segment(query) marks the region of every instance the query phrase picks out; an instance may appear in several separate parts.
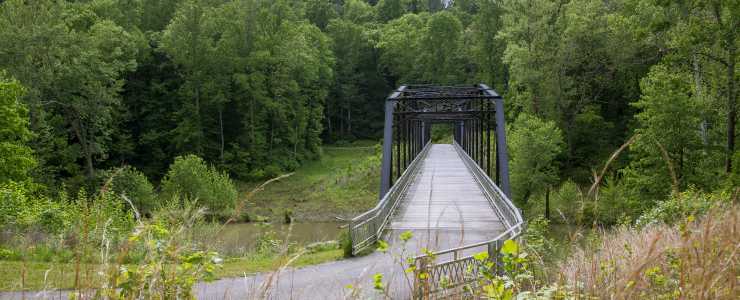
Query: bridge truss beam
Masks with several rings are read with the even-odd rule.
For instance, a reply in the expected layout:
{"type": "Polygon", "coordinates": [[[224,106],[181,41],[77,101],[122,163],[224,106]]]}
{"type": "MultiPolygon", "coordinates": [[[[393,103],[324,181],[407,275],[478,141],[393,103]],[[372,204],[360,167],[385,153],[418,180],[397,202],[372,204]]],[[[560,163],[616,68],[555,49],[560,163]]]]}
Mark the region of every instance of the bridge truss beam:
{"type": "Polygon", "coordinates": [[[491,177],[495,177],[496,184],[501,187],[507,197],[511,198],[505,130],[504,99],[485,84],[460,86],[408,85],[401,86],[386,99],[382,165],[381,172],[380,199],[384,197],[396,181],[431,139],[431,128],[433,123],[449,123],[453,125],[454,141],[491,177]]]}

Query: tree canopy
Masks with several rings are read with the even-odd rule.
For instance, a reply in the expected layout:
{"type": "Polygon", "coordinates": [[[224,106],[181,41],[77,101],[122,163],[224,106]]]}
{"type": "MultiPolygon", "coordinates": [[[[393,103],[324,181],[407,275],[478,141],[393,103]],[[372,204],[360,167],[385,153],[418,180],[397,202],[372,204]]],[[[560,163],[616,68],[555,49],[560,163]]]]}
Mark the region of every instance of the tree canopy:
{"type": "Polygon", "coordinates": [[[740,7],[737,1],[581,0],[468,0],[464,1],[366,0],[295,0],[37,1],[8,0],[0,3],[0,68],[2,73],[2,161],[0,181],[32,179],[55,191],[88,187],[97,180],[96,172],[131,165],[157,184],[176,157],[192,154],[239,180],[259,180],[293,170],[306,161],[321,157],[321,144],[381,137],[384,98],[396,86],[409,83],[450,84],[485,83],[495,88],[506,100],[506,116],[510,121],[513,179],[520,200],[542,194],[544,186],[557,186],[568,180],[586,186],[614,151],[633,136],[639,136],[606,171],[613,185],[656,201],[690,185],[711,190],[736,169],[737,105],[737,32],[740,7]]]}

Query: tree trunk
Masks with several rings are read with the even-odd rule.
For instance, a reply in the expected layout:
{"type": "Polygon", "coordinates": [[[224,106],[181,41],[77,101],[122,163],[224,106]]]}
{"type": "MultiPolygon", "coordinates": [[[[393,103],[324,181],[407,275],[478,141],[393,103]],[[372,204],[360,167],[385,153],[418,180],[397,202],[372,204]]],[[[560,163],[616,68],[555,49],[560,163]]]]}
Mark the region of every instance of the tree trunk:
{"type": "Polygon", "coordinates": [[[545,218],[548,220],[550,220],[550,191],[549,186],[546,190],[545,201],[545,218]]]}
{"type": "Polygon", "coordinates": [[[91,150],[86,136],[83,130],[79,119],[75,119],[72,123],[72,128],[76,136],[81,147],[81,150],[84,156],[85,161],[85,165],[86,175],[88,178],[88,180],[92,180],[94,177],[94,169],[91,150]]]}
{"type": "MultiPolygon", "coordinates": [[[[703,98],[703,93],[701,69],[700,63],[698,58],[698,54],[694,53],[692,56],[693,76],[696,94],[696,99],[697,103],[701,102],[703,98]]],[[[707,120],[703,118],[700,128],[700,133],[702,140],[703,145],[707,146],[709,142],[708,138],[707,125],[707,120]]]]}
{"type": "Polygon", "coordinates": [[[195,94],[196,92],[195,99],[195,119],[197,127],[198,132],[197,133],[195,145],[196,152],[198,155],[202,155],[201,150],[201,142],[202,144],[201,138],[202,132],[200,114],[200,87],[199,83],[196,87],[195,94]]]}
{"type": "Polygon", "coordinates": [[[351,114],[351,109],[348,108],[347,111],[347,136],[348,136],[352,135],[352,131],[351,114]]]}
{"type": "Polygon", "coordinates": [[[220,159],[223,164],[224,159],[224,155],[225,141],[224,137],[223,118],[223,107],[219,107],[219,115],[220,135],[220,159]]]}
{"type": "Polygon", "coordinates": [[[727,174],[732,172],[732,161],[735,149],[735,133],[737,114],[737,100],[735,71],[736,63],[736,49],[733,44],[728,51],[728,64],[727,68],[728,84],[728,107],[727,130],[727,146],[726,161],[725,165],[727,174]]]}

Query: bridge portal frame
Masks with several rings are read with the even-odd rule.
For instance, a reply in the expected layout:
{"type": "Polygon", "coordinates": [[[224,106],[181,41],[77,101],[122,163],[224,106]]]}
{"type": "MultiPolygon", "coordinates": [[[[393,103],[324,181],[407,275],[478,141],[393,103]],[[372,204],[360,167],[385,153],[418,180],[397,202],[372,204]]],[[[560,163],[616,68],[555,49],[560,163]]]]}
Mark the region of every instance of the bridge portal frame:
{"type": "Polygon", "coordinates": [[[511,198],[511,193],[508,168],[508,153],[506,145],[504,102],[503,97],[485,84],[447,86],[414,84],[416,85],[402,85],[386,98],[385,107],[385,120],[381,169],[380,200],[386,195],[394,183],[404,172],[409,165],[431,139],[431,128],[433,123],[444,122],[453,124],[453,135],[456,143],[490,176],[495,175],[495,181],[507,197],[511,198]],[[492,132],[495,132],[495,145],[491,144],[492,132]]]}

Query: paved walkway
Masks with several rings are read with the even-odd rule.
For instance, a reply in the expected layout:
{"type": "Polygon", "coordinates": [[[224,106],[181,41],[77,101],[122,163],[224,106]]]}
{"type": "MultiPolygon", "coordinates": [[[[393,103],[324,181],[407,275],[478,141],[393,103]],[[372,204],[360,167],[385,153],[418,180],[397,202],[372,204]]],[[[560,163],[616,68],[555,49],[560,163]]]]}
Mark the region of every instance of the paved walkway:
{"type": "MultiPolygon", "coordinates": [[[[413,279],[404,273],[400,258],[419,254],[422,248],[439,250],[492,239],[504,230],[503,226],[473,177],[452,145],[434,144],[424,159],[423,164],[391,220],[385,239],[392,245],[388,253],[374,253],[366,256],[295,269],[287,269],[278,274],[261,274],[239,278],[230,278],[208,283],[198,283],[195,288],[198,299],[337,299],[355,298],[364,299],[382,298],[373,288],[373,276],[379,273],[383,275],[387,288],[393,299],[408,298],[413,279]],[[413,231],[414,237],[404,245],[397,237],[404,231],[413,231]],[[353,288],[357,294],[353,295],[353,288]]],[[[20,299],[19,294],[0,294],[0,299],[20,299]]],[[[25,299],[31,299],[27,293],[25,299]]]]}

